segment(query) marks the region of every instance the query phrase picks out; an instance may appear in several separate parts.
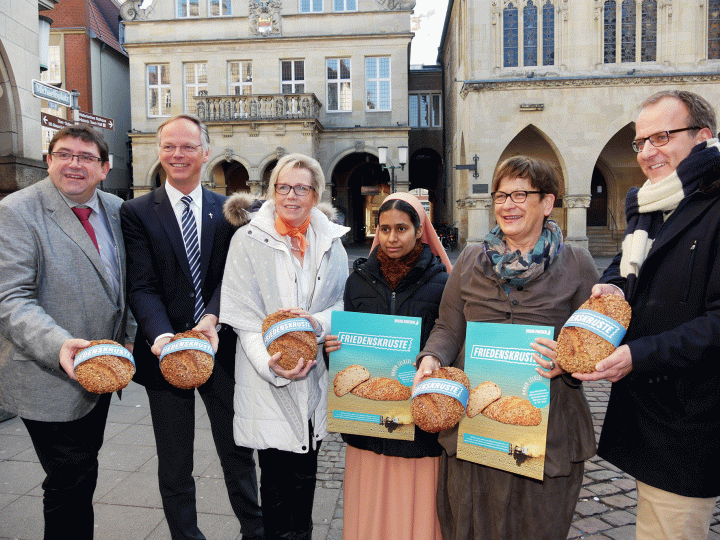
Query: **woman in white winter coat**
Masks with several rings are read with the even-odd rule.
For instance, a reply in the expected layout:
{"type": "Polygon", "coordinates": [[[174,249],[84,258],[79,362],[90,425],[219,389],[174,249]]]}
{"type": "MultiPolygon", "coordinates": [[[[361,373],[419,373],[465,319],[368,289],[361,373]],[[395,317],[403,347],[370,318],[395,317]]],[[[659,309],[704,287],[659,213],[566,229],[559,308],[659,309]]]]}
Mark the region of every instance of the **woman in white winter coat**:
{"type": "MultiPolygon", "coordinates": [[[[340,239],[349,229],[333,223],[318,206],[325,183],[323,172],[316,160],[300,154],[290,154],[280,159],[270,178],[267,200],[250,220],[235,233],[228,254],[221,295],[220,321],[234,327],[238,337],[235,368],[234,435],[236,444],[257,449],[261,473],[260,488],[266,540],[285,539],[310,540],[312,531],[312,510],[319,447],[326,432],[327,388],[327,371],[320,346],[316,357],[292,370],[284,370],[278,363],[280,353],[271,356],[265,347],[261,327],[264,318],[275,311],[285,310],[308,320],[320,343],[330,329],[331,311],[343,309],[343,292],[348,273],[348,258],[340,239]]],[[[225,204],[225,214],[232,223],[242,225],[247,219],[246,198],[233,196],[225,204]]]]}

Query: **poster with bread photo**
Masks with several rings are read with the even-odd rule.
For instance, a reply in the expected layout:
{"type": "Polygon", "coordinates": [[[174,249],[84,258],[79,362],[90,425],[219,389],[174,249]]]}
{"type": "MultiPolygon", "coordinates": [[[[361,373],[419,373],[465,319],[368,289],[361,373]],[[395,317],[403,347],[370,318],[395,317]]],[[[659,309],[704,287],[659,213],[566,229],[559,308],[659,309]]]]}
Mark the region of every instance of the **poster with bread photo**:
{"type": "Polygon", "coordinates": [[[541,480],[543,476],[550,394],[550,381],[536,374],[537,363],[533,360],[530,344],[538,337],[553,337],[553,327],[507,324],[468,322],[466,337],[465,371],[470,380],[470,396],[466,412],[459,425],[457,457],[466,460],[541,480]]]}
{"type": "Polygon", "coordinates": [[[419,350],[421,319],[417,317],[410,317],[336,311],[332,313],[331,334],[337,335],[342,344],[340,349],[330,353],[328,400],[328,431],[405,440],[414,440],[414,427],[410,410],[412,382],[415,373],[414,362],[419,350]]]}

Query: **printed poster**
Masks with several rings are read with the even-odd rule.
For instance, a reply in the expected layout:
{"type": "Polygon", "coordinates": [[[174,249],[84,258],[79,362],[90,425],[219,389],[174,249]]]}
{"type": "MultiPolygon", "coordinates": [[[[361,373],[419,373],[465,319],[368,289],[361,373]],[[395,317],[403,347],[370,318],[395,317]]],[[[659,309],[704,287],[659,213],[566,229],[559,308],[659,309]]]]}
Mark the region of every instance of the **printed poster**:
{"type": "Polygon", "coordinates": [[[330,354],[328,400],[328,431],[404,440],[413,440],[415,431],[411,413],[411,392],[413,379],[416,371],[413,364],[419,351],[422,318],[335,311],[332,315],[331,334],[337,335],[342,343],[341,349],[330,354]]]}
{"type": "Polygon", "coordinates": [[[467,322],[465,369],[471,383],[471,398],[468,408],[459,425],[457,457],[466,460],[541,480],[543,476],[550,394],[550,380],[540,376],[535,370],[538,365],[532,358],[533,350],[530,346],[538,336],[553,339],[554,327],[489,323],[467,322]],[[472,407],[474,389],[486,381],[492,381],[500,390],[487,383],[482,388],[485,401],[492,400],[480,413],[478,406],[472,407]]]}

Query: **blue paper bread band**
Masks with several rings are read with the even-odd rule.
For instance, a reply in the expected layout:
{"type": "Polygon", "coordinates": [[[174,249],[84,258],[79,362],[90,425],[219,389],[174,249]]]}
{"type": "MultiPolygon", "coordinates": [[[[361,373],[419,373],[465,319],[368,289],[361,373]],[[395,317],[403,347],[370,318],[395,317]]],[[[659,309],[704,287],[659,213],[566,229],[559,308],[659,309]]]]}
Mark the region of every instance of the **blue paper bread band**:
{"type": "Polygon", "coordinates": [[[288,333],[298,331],[309,331],[314,333],[314,330],[310,322],[305,318],[300,317],[298,318],[286,319],[274,324],[264,333],[263,338],[266,348],[276,339],[288,333]]]}
{"type": "Polygon", "coordinates": [[[625,328],[615,320],[592,310],[580,309],[573,314],[563,326],[566,327],[578,327],[586,329],[594,333],[617,347],[619,346],[626,332],[625,328]]]}
{"type": "Polygon", "coordinates": [[[207,341],[195,338],[181,338],[165,345],[162,349],[159,360],[162,361],[164,357],[168,354],[182,350],[196,350],[204,352],[211,355],[214,359],[214,352],[211,344],[207,341]]]}
{"type": "Polygon", "coordinates": [[[74,369],[83,362],[92,358],[105,355],[122,357],[128,359],[135,367],[135,362],[133,357],[129,350],[122,346],[114,344],[97,344],[87,348],[75,355],[74,364],[74,369]]]}
{"type": "Polygon", "coordinates": [[[412,395],[412,398],[422,394],[431,393],[440,393],[455,398],[466,408],[469,398],[469,390],[461,383],[447,379],[437,378],[432,378],[424,380],[417,385],[412,395]]]}

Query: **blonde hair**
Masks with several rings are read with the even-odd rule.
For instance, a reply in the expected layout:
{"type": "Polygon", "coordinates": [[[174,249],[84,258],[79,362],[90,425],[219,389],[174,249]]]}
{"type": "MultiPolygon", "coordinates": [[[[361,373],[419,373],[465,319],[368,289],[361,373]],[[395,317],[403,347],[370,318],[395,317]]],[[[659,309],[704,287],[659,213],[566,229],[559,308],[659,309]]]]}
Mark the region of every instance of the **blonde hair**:
{"type": "Polygon", "coordinates": [[[275,194],[274,187],[281,172],[286,168],[292,169],[295,168],[308,170],[311,174],[312,184],[314,191],[314,203],[318,203],[324,190],[325,181],[325,177],[321,167],[318,161],[308,156],[298,153],[284,155],[276,164],[270,176],[268,188],[268,198],[274,198],[275,194]]]}

